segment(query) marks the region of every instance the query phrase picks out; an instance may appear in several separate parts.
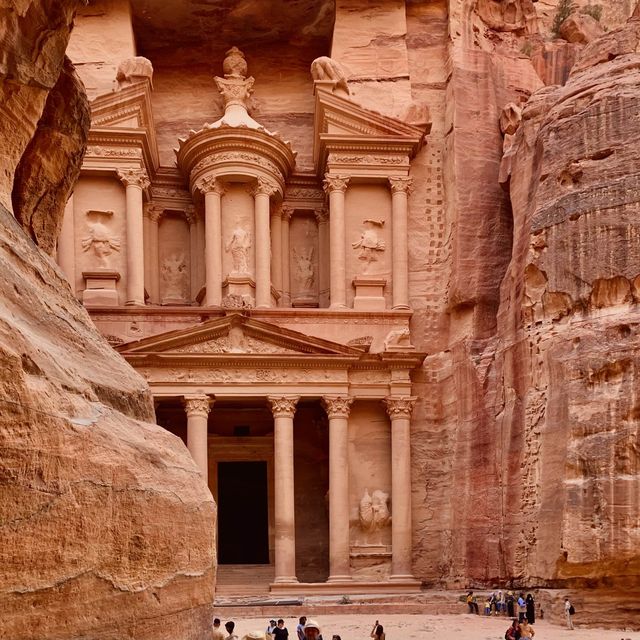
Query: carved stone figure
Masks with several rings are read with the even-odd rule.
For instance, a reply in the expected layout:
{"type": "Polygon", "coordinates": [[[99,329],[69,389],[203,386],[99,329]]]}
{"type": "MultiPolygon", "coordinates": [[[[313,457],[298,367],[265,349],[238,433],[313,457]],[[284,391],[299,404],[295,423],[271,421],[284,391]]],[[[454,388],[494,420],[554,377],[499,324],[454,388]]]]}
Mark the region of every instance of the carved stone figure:
{"type": "Polygon", "coordinates": [[[384,350],[405,349],[413,348],[409,329],[402,328],[404,329],[395,329],[389,332],[384,342],[384,350]]]}
{"type": "Polygon", "coordinates": [[[229,330],[228,339],[228,347],[225,352],[232,353],[246,353],[248,350],[247,343],[241,326],[234,326],[232,325],[229,330]]]}
{"type": "Polygon", "coordinates": [[[164,287],[164,297],[172,299],[183,299],[186,285],[186,275],[187,265],[184,258],[184,254],[176,254],[169,255],[164,261],[161,266],[161,276],[164,287]]]}
{"type": "Polygon", "coordinates": [[[250,232],[240,227],[236,227],[232,233],[230,238],[225,246],[225,250],[231,253],[234,274],[249,274],[249,250],[252,246],[252,237],[250,232]]]}
{"type": "Polygon", "coordinates": [[[378,253],[385,251],[385,242],[379,238],[377,228],[384,226],[384,220],[365,219],[364,222],[364,228],[358,241],[352,243],[352,247],[359,250],[358,259],[363,261],[367,264],[378,260],[378,253]]]}
{"type": "Polygon", "coordinates": [[[95,222],[89,225],[89,233],[82,241],[82,246],[84,253],[92,250],[97,259],[99,268],[110,268],[109,257],[114,251],[120,251],[121,242],[103,223],[95,222]]]}
{"type": "Polygon", "coordinates": [[[223,71],[226,78],[245,78],[248,71],[248,66],[243,52],[234,46],[226,52],[226,56],[223,62],[223,71]]]}
{"type": "Polygon", "coordinates": [[[368,533],[377,533],[386,526],[390,522],[391,518],[388,506],[389,495],[381,490],[376,490],[370,495],[366,488],[364,494],[360,502],[359,509],[359,520],[361,528],[368,533]]]}
{"type": "Polygon", "coordinates": [[[153,69],[151,61],[144,57],[140,56],[136,56],[122,61],[117,68],[116,79],[120,88],[126,86],[148,79],[151,82],[153,74],[153,69]]]}
{"type": "Polygon", "coordinates": [[[313,247],[299,250],[293,248],[293,254],[296,265],[295,278],[302,290],[309,291],[313,289],[315,282],[315,266],[313,261],[314,251],[313,247]]]}
{"type": "Polygon", "coordinates": [[[348,73],[343,65],[331,58],[326,56],[321,56],[313,61],[311,65],[311,74],[314,81],[333,81],[333,93],[341,93],[349,97],[350,91],[347,82],[348,73]]]}

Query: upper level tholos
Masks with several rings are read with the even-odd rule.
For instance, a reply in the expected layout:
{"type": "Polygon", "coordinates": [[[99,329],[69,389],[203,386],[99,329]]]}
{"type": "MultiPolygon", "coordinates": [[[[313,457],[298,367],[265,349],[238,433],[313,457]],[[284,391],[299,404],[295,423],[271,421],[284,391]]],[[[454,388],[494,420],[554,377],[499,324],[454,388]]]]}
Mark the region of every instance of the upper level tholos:
{"type": "Polygon", "coordinates": [[[345,72],[339,63],[327,57],[316,58],[311,65],[310,100],[312,117],[303,142],[294,117],[281,133],[294,133],[305,159],[299,162],[296,144],[260,123],[252,98],[253,88],[262,81],[249,76],[248,61],[238,48],[231,47],[222,61],[222,74],[208,79],[213,115],[221,98],[223,114],[212,123],[199,122],[193,129],[174,132],[164,108],[161,123],[155,122],[154,91],[173,96],[175,112],[190,109],[189,94],[163,76],[163,87],[155,87],[151,61],[136,55],[119,62],[114,89],[92,99],[92,126],[81,177],[68,204],[58,250],[59,261],[81,301],[89,308],[192,306],[215,308],[327,308],[373,312],[409,308],[407,199],[411,185],[411,160],[425,141],[428,125],[415,126],[358,105],[350,94],[345,72]],[[169,166],[163,150],[169,133],[174,133],[174,166],[169,166]]]}

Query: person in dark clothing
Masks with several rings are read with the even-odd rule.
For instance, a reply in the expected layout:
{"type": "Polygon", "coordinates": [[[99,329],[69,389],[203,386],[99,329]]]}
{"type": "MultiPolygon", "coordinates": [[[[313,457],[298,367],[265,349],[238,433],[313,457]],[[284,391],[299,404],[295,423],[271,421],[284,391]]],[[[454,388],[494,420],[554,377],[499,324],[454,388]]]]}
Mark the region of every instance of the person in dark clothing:
{"type": "Polygon", "coordinates": [[[272,634],[274,640],[288,640],[289,633],[287,628],[284,625],[284,620],[280,618],[277,622],[277,626],[273,629],[272,634]]]}
{"type": "Polygon", "coordinates": [[[514,603],[515,599],[513,594],[510,590],[506,595],[507,613],[508,617],[513,618],[514,616],[514,603]]]}
{"type": "Polygon", "coordinates": [[[512,624],[505,633],[505,640],[519,640],[520,636],[519,625],[517,619],[513,619],[512,624]]]}
{"type": "Polygon", "coordinates": [[[531,593],[526,595],[526,618],[530,625],[535,623],[535,604],[534,599],[531,593]]]}

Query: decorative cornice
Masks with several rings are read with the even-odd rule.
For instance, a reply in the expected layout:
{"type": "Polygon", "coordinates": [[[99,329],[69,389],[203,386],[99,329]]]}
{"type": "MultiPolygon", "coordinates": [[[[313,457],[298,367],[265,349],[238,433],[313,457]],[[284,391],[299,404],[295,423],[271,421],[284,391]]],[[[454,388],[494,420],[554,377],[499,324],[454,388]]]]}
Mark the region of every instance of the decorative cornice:
{"type": "Polygon", "coordinates": [[[329,419],[336,418],[348,418],[354,398],[342,396],[324,396],[322,399],[322,403],[329,419]]]}
{"type": "Polygon", "coordinates": [[[299,400],[300,396],[268,396],[274,418],[285,417],[293,418],[295,414],[296,405],[299,400]]]}
{"type": "Polygon", "coordinates": [[[211,396],[205,395],[194,395],[192,396],[184,396],[184,403],[186,414],[188,418],[194,416],[207,417],[210,411],[214,400],[211,396]]]}
{"type": "Polygon", "coordinates": [[[277,187],[273,183],[266,179],[261,177],[258,177],[255,184],[251,188],[250,192],[253,196],[260,195],[265,195],[269,197],[276,194],[278,191],[277,187]]]}
{"type": "Polygon", "coordinates": [[[396,193],[403,192],[408,194],[411,190],[413,185],[413,178],[409,177],[389,177],[388,179],[391,189],[392,193],[396,193]]]}
{"type": "Polygon", "coordinates": [[[214,193],[223,196],[226,190],[221,180],[213,176],[206,176],[198,180],[194,188],[204,195],[208,193],[214,193]]]}
{"type": "Polygon", "coordinates": [[[117,169],[117,177],[127,186],[136,186],[142,189],[145,189],[149,187],[150,183],[149,179],[145,170],[141,169],[132,168],[130,169],[117,169]]]}
{"type": "Polygon", "coordinates": [[[350,178],[342,176],[333,176],[329,174],[325,174],[325,178],[323,182],[324,189],[327,194],[333,191],[339,191],[343,193],[346,192],[347,187],[349,183],[350,178]]]}
{"type": "Polygon", "coordinates": [[[384,399],[384,403],[388,414],[392,421],[395,419],[409,419],[418,397],[408,397],[410,396],[396,397],[391,396],[384,399]]]}

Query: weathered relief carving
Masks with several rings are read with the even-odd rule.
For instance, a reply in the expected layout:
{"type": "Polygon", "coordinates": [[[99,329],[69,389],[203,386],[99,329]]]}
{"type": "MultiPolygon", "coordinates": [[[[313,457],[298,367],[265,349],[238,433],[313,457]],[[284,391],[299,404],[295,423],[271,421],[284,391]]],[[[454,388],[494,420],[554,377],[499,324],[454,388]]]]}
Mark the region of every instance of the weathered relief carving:
{"type": "Polygon", "coordinates": [[[359,510],[359,521],[361,529],[366,533],[371,534],[377,534],[386,526],[391,522],[391,516],[388,506],[389,494],[381,490],[376,490],[370,495],[366,488],[364,494],[360,501],[359,510]]]}
{"type": "Polygon", "coordinates": [[[405,328],[400,329],[395,329],[389,332],[384,341],[384,350],[391,350],[401,348],[413,348],[411,341],[410,330],[405,328]]]}
{"type": "Polygon", "coordinates": [[[347,343],[348,346],[360,347],[364,347],[368,350],[373,342],[373,336],[367,335],[368,336],[363,336],[349,340],[347,343]]]}
{"type": "Polygon", "coordinates": [[[241,227],[236,227],[233,231],[228,241],[225,246],[225,251],[231,254],[233,268],[232,273],[238,275],[247,275],[249,272],[249,251],[252,246],[252,236],[250,232],[241,227]]]}
{"type": "Polygon", "coordinates": [[[352,247],[359,250],[358,259],[364,262],[366,267],[370,263],[378,260],[378,254],[385,251],[385,242],[378,236],[378,229],[384,226],[384,220],[365,219],[363,223],[364,228],[361,232],[361,235],[358,241],[352,243],[352,247]]]}
{"type": "Polygon", "coordinates": [[[175,253],[166,257],[161,266],[161,276],[165,299],[184,300],[187,284],[187,265],[184,258],[184,254],[175,253]]]}
{"type": "Polygon", "coordinates": [[[308,247],[299,250],[295,248],[293,250],[293,255],[296,267],[294,273],[294,277],[301,290],[305,292],[313,291],[315,283],[315,265],[313,260],[314,254],[314,247],[308,247]]]}
{"type": "Polygon", "coordinates": [[[334,93],[342,94],[346,96],[350,95],[347,79],[349,74],[346,69],[342,64],[331,58],[326,56],[322,56],[315,59],[311,65],[311,74],[314,81],[332,81],[332,89],[334,93]]]}
{"type": "Polygon", "coordinates": [[[222,307],[226,309],[245,309],[254,307],[254,300],[249,295],[233,294],[229,294],[222,299],[222,307]]]}
{"type": "MultiPolygon", "coordinates": [[[[109,258],[114,251],[120,251],[121,243],[118,237],[102,222],[93,222],[88,224],[88,234],[82,240],[82,248],[84,252],[92,251],[97,260],[97,266],[101,268],[109,269],[111,266],[109,258]]],[[[103,212],[111,215],[114,212],[103,212]]]]}
{"type": "Polygon", "coordinates": [[[294,354],[299,352],[291,349],[259,340],[245,335],[241,327],[231,327],[228,335],[214,339],[185,346],[171,351],[178,353],[219,354],[228,353],[279,354],[294,354]]]}
{"type": "Polygon", "coordinates": [[[147,79],[151,82],[153,74],[153,67],[151,61],[144,57],[140,56],[136,56],[123,60],[118,66],[116,76],[119,88],[133,84],[147,79]]]}

